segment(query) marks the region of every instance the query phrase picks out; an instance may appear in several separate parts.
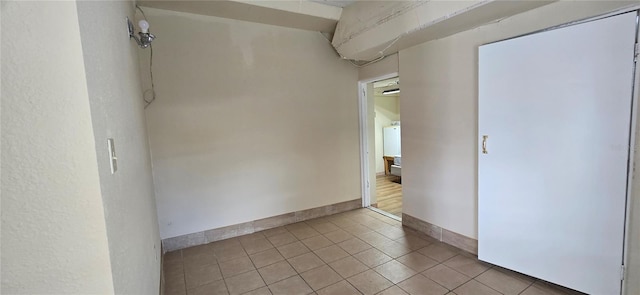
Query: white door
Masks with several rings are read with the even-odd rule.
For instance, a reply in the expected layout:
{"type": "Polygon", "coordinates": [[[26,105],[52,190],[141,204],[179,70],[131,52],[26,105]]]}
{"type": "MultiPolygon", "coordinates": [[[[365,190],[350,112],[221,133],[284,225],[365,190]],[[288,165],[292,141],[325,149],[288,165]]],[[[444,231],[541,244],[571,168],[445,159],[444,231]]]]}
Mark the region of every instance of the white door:
{"type": "Polygon", "coordinates": [[[620,293],[625,210],[628,153],[629,153],[636,16],[634,12],[482,46],[479,50],[479,259],[587,293],[610,295],[620,293]],[[485,155],[482,145],[484,135],[488,135],[485,155]]]}

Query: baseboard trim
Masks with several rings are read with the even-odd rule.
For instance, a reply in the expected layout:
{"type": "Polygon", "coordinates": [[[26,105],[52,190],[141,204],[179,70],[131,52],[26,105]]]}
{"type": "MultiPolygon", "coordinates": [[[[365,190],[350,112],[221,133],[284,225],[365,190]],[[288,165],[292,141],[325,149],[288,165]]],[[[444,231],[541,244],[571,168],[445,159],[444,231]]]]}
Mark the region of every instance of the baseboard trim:
{"type": "Polygon", "coordinates": [[[407,214],[403,213],[402,218],[402,223],[403,225],[423,233],[440,241],[446,243],[455,247],[471,253],[477,255],[478,251],[478,240],[448,230],[419,219],[407,214]]]}
{"type": "Polygon", "coordinates": [[[356,209],[362,207],[362,199],[355,199],[349,201],[298,211],[243,223],[184,235],[165,239],[162,240],[162,247],[164,251],[173,251],[235,237],[253,233],[269,229],[294,223],[356,209]]]}

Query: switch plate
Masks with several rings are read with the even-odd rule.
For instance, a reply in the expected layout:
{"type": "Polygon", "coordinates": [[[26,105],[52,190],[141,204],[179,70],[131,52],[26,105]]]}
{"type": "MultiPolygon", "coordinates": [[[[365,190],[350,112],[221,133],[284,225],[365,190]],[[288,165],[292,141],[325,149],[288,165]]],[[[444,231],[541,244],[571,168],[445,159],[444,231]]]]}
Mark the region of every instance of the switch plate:
{"type": "Polygon", "coordinates": [[[110,162],[111,174],[114,174],[117,170],[117,159],[114,140],[113,138],[109,138],[107,139],[108,145],[109,158],[110,162]]]}

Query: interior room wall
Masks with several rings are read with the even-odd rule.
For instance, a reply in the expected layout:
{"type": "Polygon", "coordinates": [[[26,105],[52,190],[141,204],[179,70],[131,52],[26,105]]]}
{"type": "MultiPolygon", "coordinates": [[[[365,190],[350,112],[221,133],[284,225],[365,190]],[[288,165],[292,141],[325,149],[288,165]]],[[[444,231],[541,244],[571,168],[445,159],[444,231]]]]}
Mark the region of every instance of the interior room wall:
{"type": "Polygon", "coordinates": [[[403,197],[405,213],[454,232],[473,238],[477,238],[477,87],[478,46],[500,40],[609,12],[618,8],[633,5],[633,2],[605,1],[590,2],[561,1],[490,24],[445,38],[428,42],[400,51],[399,56],[399,67],[402,80],[402,98],[400,102],[403,128],[403,197]]]}
{"type": "Polygon", "coordinates": [[[0,3],[2,33],[1,40],[1,185],[2,205],[1,210],[2,230],[1,253],[1,294],[114,294],[103,204],[101,196],[96,153],[82,51],[76,2],[54,2],[4,1],[0,3]]]}
{"type": "Polygon", "coordinates": [[[114,288],[115,294],[158,294],[160,271],[160,242],[152,178],[150,156],[145,121],[136,42],[127,36],[126,16],[133,20],[134,14],[132,1],[78,1],[77,6],[87,84],[88,89],[101,190],[107,229],[114,288]],[[118,168],[115,174],[111,175],[107,138],[114,138],[118,164],[118,168]]]}
{"type": "MultiPolygon", "coordinates": [[[[326,39],[321,33],[148,8],[143,8],[156,38],[153,44],[153,68],[157,98],[146,110],[161,238],[167,238],[250,221],[277,215],[361,198],[357,83],[359,70],[337,56],[326,39]]],[[[141,73],[147,87],[149,50],[140,50],[141,73]]]]}
{"type": "Polygon", "coordinates": [[[399,107],[399,96],[374,96],[375,106],[375,154],[376,172],[377,174],[384,173],[383,148],[384,143],[383,128],[391,125],[391,122],[400,120],[399,107]]]}

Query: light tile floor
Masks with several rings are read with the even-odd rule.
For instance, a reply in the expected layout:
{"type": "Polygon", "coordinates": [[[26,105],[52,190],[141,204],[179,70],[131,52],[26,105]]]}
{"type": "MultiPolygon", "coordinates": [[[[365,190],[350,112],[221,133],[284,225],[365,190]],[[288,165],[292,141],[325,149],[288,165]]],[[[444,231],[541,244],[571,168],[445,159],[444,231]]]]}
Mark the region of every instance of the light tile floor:
{"type": "Polygon", "coordinates": [[[427,236],[402,226],[400,222],[367,209],[360,209],[238,237],[164,254],[165,295],[224,294],[316,294],[320,295],[379,294],[437,295],[442,294],[473,295],[516,294],[529,295],[552,294],[582,294],[546,282],[479,261],[476,256],[435,240],[427,236]]]}

